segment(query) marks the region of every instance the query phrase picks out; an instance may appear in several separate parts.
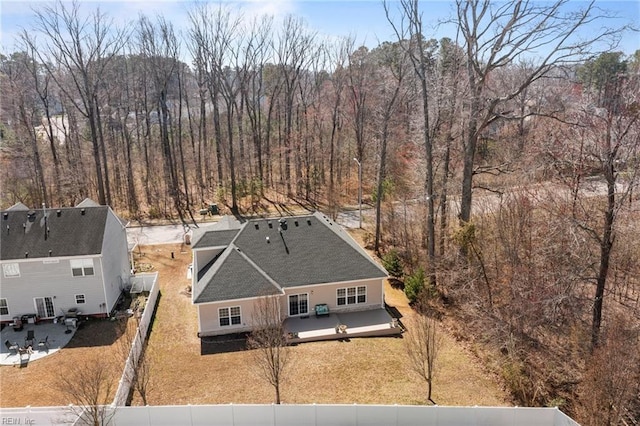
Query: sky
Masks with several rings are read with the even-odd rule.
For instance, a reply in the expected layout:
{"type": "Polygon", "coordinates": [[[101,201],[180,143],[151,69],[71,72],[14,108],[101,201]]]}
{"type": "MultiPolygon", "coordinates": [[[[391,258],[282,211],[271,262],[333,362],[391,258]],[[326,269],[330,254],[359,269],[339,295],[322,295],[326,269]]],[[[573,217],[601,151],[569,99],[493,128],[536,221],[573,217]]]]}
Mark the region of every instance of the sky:
{"type": "MultiPolygon", "coordinates": [[[[334,38],[350,36],[354,37],[357,45],[365,45],[371,49],[383,41],[390,41],[396,39],[393,31],[386,19],[381,0],[247,0],[239,1],[223,0],[224,3],[241,8],[244,17],[252,17],[264,14],[273,15],[277,24],[278,20],[291,13],[304,19],[309,27],[321,37],[334,38]]],[[[118,23],[125,25],[131,23],[142,13],[151,18],[160,15],[171,21],[176,29],[186,29],[188,25],[187,11],[194,2],[199,3],[207,0],[190,0],[186,1],[166,0],[130,0],[126,1],[112,0],[81,0],[81,10],[93,12],[98,6],[118,23]]],[[[0,52],[6,53],[16,50],[15,37],[23,29],[29,30],[33,20],[33,10],[50,3],[45,0],[0,0],[0,52]]],[[[437,24],[453,14],[454,0],[421,0],[421,7],[426,27],[425,32],[427,36],[439,39],[444,36],[452,37],[456,36],[446,26],[437,24]]],[[[640,0],[596,0],[596,6],[609,10],[620,17],[608,23],[618,25],[630,24],[640,30],[640,0]]],[[[618,49],[627,54],[631,54],[640,48],[640,31],[626,33],[618,49]]],[[[582,0],[570,0],[570,7],[577,7],[587,4],[582,0]]],[[[397,0],[390,0],[391,10],[397,10],[397,0]]],[[[67,4],[71,0],[62,0],[67,4]]]]}

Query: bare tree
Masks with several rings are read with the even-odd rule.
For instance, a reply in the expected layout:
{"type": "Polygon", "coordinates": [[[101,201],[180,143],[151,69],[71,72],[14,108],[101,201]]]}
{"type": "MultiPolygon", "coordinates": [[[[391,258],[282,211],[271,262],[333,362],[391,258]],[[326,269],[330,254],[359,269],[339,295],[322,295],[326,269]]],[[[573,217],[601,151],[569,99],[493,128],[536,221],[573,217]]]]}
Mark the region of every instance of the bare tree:
{"type": "Polygon", "coordinates": [[[95,355],[69,369],[65,369],[65,374],[60,376],[57,385],[59,391],[70,399],[71,404],[68,408],[79,417],[80,424],[99,426],[104,426],[110,423],[115,412],[110,406],[117,383],[113,366],[110,362],[108,357],[95,355]]]}
{"type": "Polygon", "coordinates": [[[410,369],[422,379],[427,384],[427,400],[434,404],[436,404],[432,397],[433,380],[436,367],[436,362],[439,350],[442,345],[442,339],[437,330],[437,323],[436,319],[427,315],[420,311],[411,319],[407,321],[408,330],[404,337],[406,351],[410,361],[409,365],[410,369]]]}
{"type": "Polygon", "coordinates": [[[557,0],[550,4],[523,0],[515,0],[498,3],[487,0],[457,0],[457,24],[465,46],[469,97],[466,107],[468,118],[466,137],[463,146],[464,152],[460,222],[468,222],[471,218],[473,179],[478,172],[475,162],[477,145],[482,133],[493,123],[505,116],[504,105],[526,91],[532,83],[543,78],[556,66],[576,64],[592,53],[597,44],[619,36],[619,31],[608,28],[588,32],[588,37],[578,37],[578,32],[586,26],[607,17],[591,2],[582,10],[566,10],[568,0],[557,0]],[[517,83],[508,88],[499,89],[492,78],[499,70],[509,66],[527,54],[540,56],[534,65],[525,70],[517,83]]]}
{"type": "MultiPolygon", "coordinates": [[[[112,21],[98,9],[89,17],[81,18],[80,3],[76,0],[67,7],[59,0],[54,6],[48,6],[35,12],[36,31],[47,38],[43,49],[33,49],[39,60],[72,104],[88,121],[93,151],[99,202],[103,204],[111,204],[108,168],[103,138],[101,134],[99,92],[107,68],[110,62],[120,51],[127,40],[127,34],[114,26],[112,21]],[[64,71],[71,81],[71,85],[61,81],[57,67],[64,71]]],[[[30,42],[25,36],[24,41],[30,42]]]]}
{"type": "Polygon", "coordinates": [[[276,393],[275,404],[281,404],[281,387],[291,362],[291,352],[286,337],[278,298],[265,296],[256,302],[253,318],[254,329],[248,340],[248,347],[253,350],[252,354],[257,374],[271,385],[276,393]]]}
{"type": "Polygon", "coordinates": [[[586,370],[578,389],[580,397],[580,405],[578,409],[579,420],[586,426],[629,424],[635,424],[627,421],[635,417],[630,410],[640,391],[640,336],[636,325],[635,330],[629,321],[619,317],[612,319],[601,344],[588,359],[586,370]]]}
{"type": "Polygon", "coordinates": [[[427,250],[429,262],[427,266],[427,270],[431,286],[436,285],[435,258],[435,223],[434,168],[434,145],[430,127],[429,96],[428,80],[430,72],[428,52],[429,43],[424,40],[422,17],[419,7],[418,0],[404,0],[400,2],[402,15],[407,21],[406,28],[403,21],[400,25],[394,24],[389,12],[388,3],[384,3],[385,10],[387,19],[393,27],[400,42],[400,45],[404,47],[412,64],[415,75],[420,83],[420,87],[422,102],[422,110],[423,126],[422,133],[425,152],[426,168],[425,191],[425,197],[427,205],[427,216],[426,220],[427,234],[427,250]],[[407,36],[409,37],[408,43],[402,43],[407,36]]]}

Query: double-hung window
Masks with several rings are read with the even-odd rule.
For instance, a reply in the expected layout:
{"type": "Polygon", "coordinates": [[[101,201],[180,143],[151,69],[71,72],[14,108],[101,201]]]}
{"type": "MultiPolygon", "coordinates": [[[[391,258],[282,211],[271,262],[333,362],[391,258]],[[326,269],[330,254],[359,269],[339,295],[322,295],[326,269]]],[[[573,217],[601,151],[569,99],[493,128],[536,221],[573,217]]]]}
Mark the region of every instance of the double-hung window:
{"type": "Polygon", "coordinates": [[[89,258],[87,259],[76,259],[70,260],[71,269],[73,277],[88,276],[94,275],[94,268],[93,259],[89,258]]]}
{"type": "Polygon", "coordinates": [[[308,314],[308,293],[303,293],[305,294],[289,295],[289,316],[299,315],[303,315],[308,314]]]}
{"type": "Polygon", "coordinates": [[[234,307],[219,308],[219,322],[221,327],[225,326],[236,325],[241,324],[241,315],[240,306],[234,307]]]}
{"type": "Polygon", "coordinates": [[[5,298],[0,298],[0,315],[8,315],[9,313],[7,299],[5,298]]]}
{"type": "Polygon", "coordinates": [[[359,286],[353,287],[341,288],[337,289],[337,305],[340,306],[346,305],[366,303],[366,286],[359,286]]]}

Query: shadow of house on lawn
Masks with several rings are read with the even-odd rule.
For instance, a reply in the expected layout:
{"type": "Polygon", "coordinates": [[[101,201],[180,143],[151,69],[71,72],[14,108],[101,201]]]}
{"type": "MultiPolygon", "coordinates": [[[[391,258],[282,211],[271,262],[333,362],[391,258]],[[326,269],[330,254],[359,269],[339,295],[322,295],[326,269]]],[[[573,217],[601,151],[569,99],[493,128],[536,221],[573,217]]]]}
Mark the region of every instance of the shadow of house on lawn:
{"type": "Polygon", "coordinates": [[[88,319],[90,320],[78,322],[78,329],[66,348],[92,347],[101,346],[110,346],[120,338],[124,332],[127,319],[118,320],[102,319],[88,319]]]}
{"type": "Polygon", "coordinates": [[[212,355],[221,353],[238,352],[243,351],[247,349],[247,341],[248,333],[236,333],[238,334],[233,334],[218,336],[200,337],[201,347],[201,355],[212,355]]]}

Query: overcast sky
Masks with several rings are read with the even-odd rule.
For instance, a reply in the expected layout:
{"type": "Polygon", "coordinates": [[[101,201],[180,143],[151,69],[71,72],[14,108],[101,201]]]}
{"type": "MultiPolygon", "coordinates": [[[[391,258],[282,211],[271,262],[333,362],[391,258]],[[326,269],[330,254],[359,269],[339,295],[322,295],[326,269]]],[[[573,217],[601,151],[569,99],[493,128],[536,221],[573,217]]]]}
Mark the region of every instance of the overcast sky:
{"type": "MultiPolygon", "coordinates": [[[[247,1],[222,1],[241,9],[244,16],[249,17],[265,14],[275,15],[276,21],[289,13],[302,17],[313,31],[317,31],[319,36],[338,37],[351,35],[355,37],[358,45],[365,44],[369,47],[375,47],[379,41],[389,41],[395,39],[392,29],[386,20],[381,0],[353,0],[349,1],[333,0],[249,0],[247,1]]],[[[98,6],[118,23],[124,24],[132,22],[141,12],[150,18],[160,15],[171,21],[176,29],[183,30],[188,26],[187,11],[194,1],[199,3],[205,0],[178,1],[172,0],[135,0],[121,1],[113,0],[91,1],[82,0],[82,11],[91,12],[98,6]]],[[[33,18],[33,9],[41,8],[49,2],[42,0],[33,1],[21,0],[0,0],[0,50],[5,53],[16,50],[15,38],[22,28],[29,29],[33,18]]],[[[453,1],[422,0],[421,5],[427,27],[424,31],[428,37],[440,38],[444,36],[454,36],[446,26],[437,26],[439,22],[450,16],[453,10],[453,1]]],[[[597,5],[618,15],[620,18],[608,23],[619,25],[630,23],[640,29],[640,0],[596,0],[597,5]]],[[[640,48],[640,32],[626,34],[619,49],[629,54],[640,48]]],[[[570,4],[575,7],[587,4],[581,0],[571,0],[570,4]]],[[[391,0],[391,9],[397,8],[391,0]]]]}

